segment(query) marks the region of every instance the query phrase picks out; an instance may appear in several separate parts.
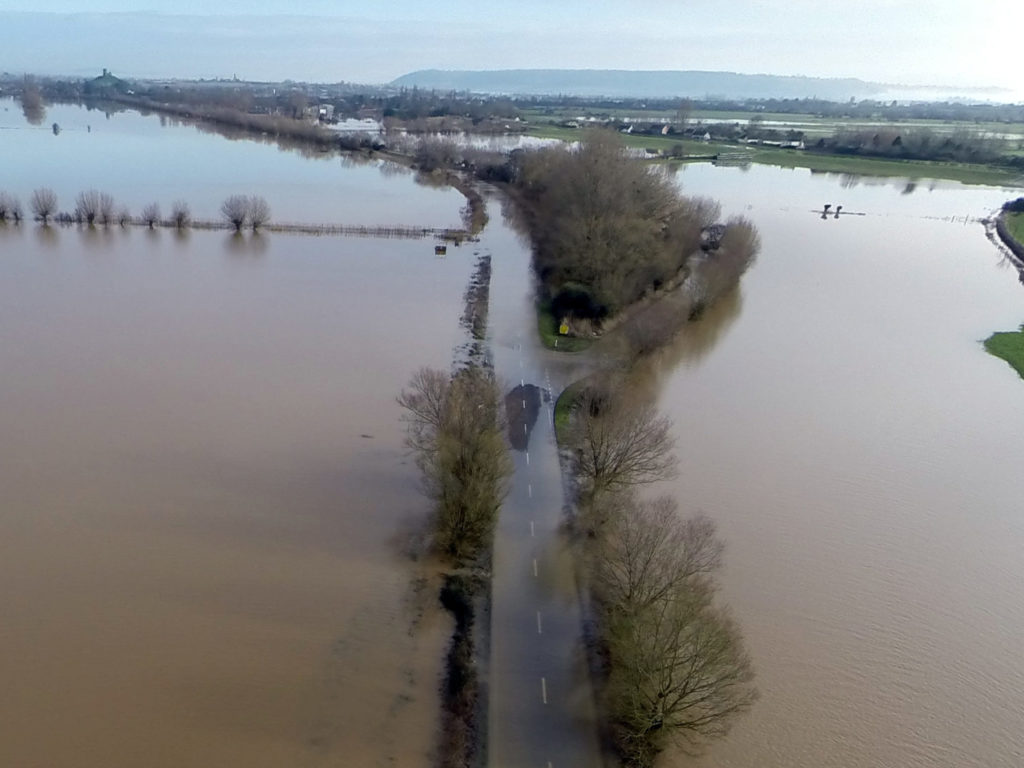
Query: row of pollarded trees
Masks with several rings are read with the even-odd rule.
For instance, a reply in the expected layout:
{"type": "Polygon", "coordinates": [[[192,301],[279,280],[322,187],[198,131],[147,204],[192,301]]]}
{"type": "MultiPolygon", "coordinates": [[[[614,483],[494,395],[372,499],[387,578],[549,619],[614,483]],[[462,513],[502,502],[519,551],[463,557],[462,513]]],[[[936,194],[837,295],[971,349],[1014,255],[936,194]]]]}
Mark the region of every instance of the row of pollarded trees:
{"type": "Polygon", "coordinates": [[[604,659],[603,708],[616,747],[627,766],[650,767],[660,753],[673,744],[691,751],[726,733],[735,715],[747,709],[757,697],[753,669],[738,628],[726,609],[717,604],[715,572],[721,565],[722,544],[711,521],[703,516],[681,517],[675,501],[667,496],[644,501],[637,493],[637,487],[674,476],[677,467],[670,421],[648,406],[633,404],[623,393],[607,385],[584,391],[578,398],[568,432],[579,487],[579,526],[595,601],[600,658],[604,659]]]}
{"type": "MultiPolygon", "coordinates": [[[[110,194],[93,189],[80,192],[76,197],[74,207],[70,212],[59,212],[57,194],[51,188],[39,188],[34,190],[29,200],[29,208],[34,219],[48,225],[51,219],[59,223],[109,226],[115,224],[123,226],[140,223],[151,228],[168,225],[180,228],[188,227],[192,220],[190,206],[183,200],[173,202],[169,219],[162,218],[158,203],[150,203],[143,208],[139,217],[133,217],[126,206],[118,205],[110,194]]],[[[227,222],[239,232],[247,225],[256,231],[270,220],[270,207],[264,198],[256,196],[232,195],[222,203],[221,212],[227,222]]],[[[20,221],[25,217],[20,202],[14,195],[0,191],[0,221],[20,221]]]]}

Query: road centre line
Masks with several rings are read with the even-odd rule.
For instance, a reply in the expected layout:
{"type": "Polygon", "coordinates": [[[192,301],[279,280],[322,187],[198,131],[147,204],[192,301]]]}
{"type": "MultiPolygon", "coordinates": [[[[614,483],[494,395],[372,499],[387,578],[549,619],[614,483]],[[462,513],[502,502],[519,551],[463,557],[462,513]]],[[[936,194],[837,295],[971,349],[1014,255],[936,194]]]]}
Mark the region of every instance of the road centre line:
{"type": "Polygon", "coordinates": [[[542,700],[543,704],[547,705],[547,697],[546,680],[543,676],[541,679],[541,684],[542,700]]]}
{"type": "MultiPolygon", "coordinates": [[[[539,576],[538,575],[538,565],[537,560],[535,557],[533,560],[533,572],[535,577],[539,576]]],[[[538,624],[539,622],[539,611],[538,613],[538,624]]]]}
{"type": "Polygon", "coordinates": [[[534,526],[534,521],[531,521],[530,524],[531,537],[535,537],[534,526]]]}
{"type": "Polygon", "coordinates": [[[541,614],[539,610],[537,612],[537,624],[538,634],[542,634],[542,623],[541,614]]]}

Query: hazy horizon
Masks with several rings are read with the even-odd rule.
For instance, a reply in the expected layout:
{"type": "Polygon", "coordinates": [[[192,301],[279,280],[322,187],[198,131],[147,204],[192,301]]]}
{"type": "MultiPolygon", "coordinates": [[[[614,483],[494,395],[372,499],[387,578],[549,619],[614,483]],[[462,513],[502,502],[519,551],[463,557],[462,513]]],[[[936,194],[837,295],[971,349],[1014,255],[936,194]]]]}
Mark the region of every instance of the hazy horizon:
{"type": "Polygon", "coordinates": [[[468,0],[450,0],[429,4],[398,0],[381,7],[307,0],[298,6],[275,0],[225,0],[213,8],[196,0],[150,0],[143,4],[112,0],[78,3],[67,0],[0,0],[0,71],[87,76],[106,68],[132,78],[232,78],[281,81],[384,83],[418,69],[552,69],[695,70],[853,79],[907,86],[940,86],[949,91],[986,86],[1009,89],[1003,100],[1020,100],[1023,91],[1015,76],[1015,24],[1024,14],[1011,0],[992,0],[982,13],[967,0],[938,0],[929,5],[926,23],[922,23],[920,3],[910,0],[865,0],[854,9],[801,0],[783,3],[749,0],[732,4],[726,16],[715,1],[697,0],[684,9],[666,0],[653,0],[640,12],[611,3],[568,0],[553,7],[535,0],[484,9],[468,0]]]}

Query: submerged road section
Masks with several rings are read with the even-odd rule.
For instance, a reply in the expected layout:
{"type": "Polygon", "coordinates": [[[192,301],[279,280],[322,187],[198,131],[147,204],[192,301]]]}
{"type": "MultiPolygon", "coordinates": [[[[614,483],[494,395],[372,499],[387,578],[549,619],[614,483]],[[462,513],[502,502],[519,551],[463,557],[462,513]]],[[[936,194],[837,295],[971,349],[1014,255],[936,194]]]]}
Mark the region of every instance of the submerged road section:
{"type": "Polygon", "coordinates": [[[494,249],[490,315],[495,371],[506,391],[511,429],[523,431],[513,442],[515,470],[499,519],[494,548],[489,686],[488,763],[496,768],[560,768],[602,765],[593,694],[583,649],[581,606],[571,557],[562,529],[564,495],[552,420],[554,398],[579,364],[543,349],[536,337],[528,256],[518,241],[494,249]]]}

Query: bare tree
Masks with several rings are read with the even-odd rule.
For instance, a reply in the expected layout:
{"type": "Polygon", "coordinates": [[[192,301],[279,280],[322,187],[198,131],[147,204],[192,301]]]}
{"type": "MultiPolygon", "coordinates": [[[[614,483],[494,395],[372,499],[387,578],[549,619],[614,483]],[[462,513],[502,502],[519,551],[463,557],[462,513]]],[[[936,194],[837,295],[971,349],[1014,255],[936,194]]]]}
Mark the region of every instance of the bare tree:
{"type": "Polygon", "coordinates": [[[424,491],[435,503],[435,536],[437,548],[455,563],[471,560],[491,536],[512,467],[503,435],[502,402],[492,374],[478,367],[471,367],[460,371],[450,379],[441,372],[423,368],[414,375],[408,388],[399,395],[398,402],[405,411],[403,418],[407,425],[407,443],[413,450],[422,475],[424,491]]]}
{"type": "Polygon", "coordinates": [[[269,221],[270,217],[270,208],[268,203],[263,197],[257,196],[251,196],[248,200],[248,206],[247,210],[248,218],[251,227],[254,232],[269,221]]]}
{"type": "Polygon", "coordinates": [[[236,232],[240,232],[245,224],[248,216],[249,208],[249,199],[242,195],[231,195],[223,201],[220,209],[222,214],[227,221],[234,226],[236,232]]]}
{"type": "Polygon", "coordinates": [[[671,742],[694,752],[708,740],[725,735],[735,715],[747,709],[757,697],[753,669],[738,628],[725,610],[715,606],[716,583],[714,576],[721,563],[722,545],[710,520],[700,516],[683,521],[674,502],[666,497],[640,504],[631,493],[620,497],[618,511],[602,530],[591,556],[600,622],[600,635],[606,655],[608,672],[604,694],[617,745],[627,765],[647,767],[671,742]]]}
{"type": "Polygon", "coordinates": [[[449,376],[443,372],[429,367],[422,367],[414,373],[407,388],[402,390],[397,400],[404,412],[401,419],[406,425],[406,444],[418,457],[433,454],[437,448],[438,437],[444,421],[450,381],[449,376]]]}
{"type": "Polygon", "coordinates": [[[9,219],[17,220],[15,216],[15,211],[20,209],[20,205],[15,197],[6,192],[0,192],[0,221],[6,221],[9,219]]]}
{"type": "Polygon", "coordinates": [[[109,226],[115,219],[115,203],[113,197],[107,193],[100,193],[99,198],[98,216],[101,223],[105,226],[109,226]]]}
{"type": "Polygon", "coordinates": [[[141,220],[151,229],[158,223],[160,222],[160,215],[158,203],[150,203],[144,207],[142,211],[141,220]]]}
{"type": "Polygon", "coordinates": [[[56,212],[57,206],[57,198],[56,194],[52,189],[46,188],[39,188],[33,191],[30,201],[30,206],[34,216],[44,224],[48,224],[48,219],[56,212]]]}
{"type": "Polygon", "coordinates": [[[671,434],[671,421],[666,417],[658,416],[653,408],[647,405],[628,403],[623,395],[617,394],[610,397],[587,394],[576,408],[569,432],[569,440],[575,451],[575,470],[592,498],[609,491],[619,491],[634,486],[674,477],[676,473],[676,459],[673,453],[675,441],[671,434]]]}
{"type": "Polygon", "coordinates": [[[117,222],[122,227],[128,227],[132,222],[131,214],[127,206],[123,206],[118,209],[117,218],[117,222]]]}
{"type": "Polygon", "coordinates": [[[731,217],[726,224],[718,248],[704,256],[694,272],[694,279],[692,289],[698,310],[712,303],[737,284],[740,278],[754,261],[760,248],[760,238],[756,228],[746,217],[731,217]]]}
{"type": "Polygon", "coordinates": [[[178,229],[184,229],[189,225],[191,218],[190,209],[186,201],[178,200],[172,203],[171,216],[171,220],[178,229]]]}
{"type": "MultiPolygon", "coordinates": [[[[80,192],[76,198],[75,205],[75,215],[77,220],[92,226],[100,216],[105,202],[103,194],[97,190],[92,189],[86,191],[80,192]]],[[[112,208],[112,198],[110,202],[112,208]]]]}
{"type": "Polygon", "coordinates": [[[752,663],[745,650],[740,631],[727,612],[712,605],[706,594],[684,592],[658,603],[636,619],[616,622],[610,634],[608,646],[611,663],[606,693],[608,710],[612,715],[616,743],[628,765],[647,768],[666,747],[673,744],[695,753],[709,740],[726,735],[736,715],[748,709],[757,698],[752,663]]]}
{"type": "Polygon", "coordinates": [[[680,516],[675,500],[666,496],[647,502],[640,502],[631,491],[618,496],[614,514],[610,515],[594,548],[595,589],[601,602],[628,616],[636,616],[683,589],[698,591],[706,587],[708,577],[721,566],[723,544],[716,536],[714,523],[707,517],[700,515],[685,519],[680,516]]]}

